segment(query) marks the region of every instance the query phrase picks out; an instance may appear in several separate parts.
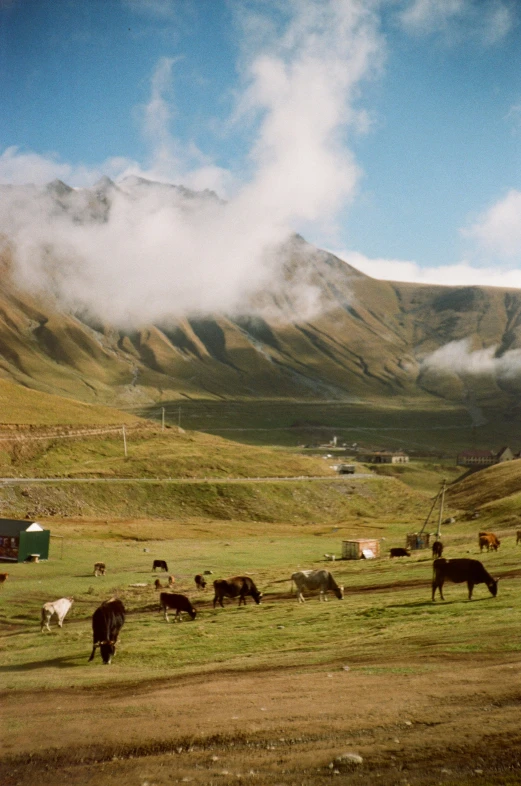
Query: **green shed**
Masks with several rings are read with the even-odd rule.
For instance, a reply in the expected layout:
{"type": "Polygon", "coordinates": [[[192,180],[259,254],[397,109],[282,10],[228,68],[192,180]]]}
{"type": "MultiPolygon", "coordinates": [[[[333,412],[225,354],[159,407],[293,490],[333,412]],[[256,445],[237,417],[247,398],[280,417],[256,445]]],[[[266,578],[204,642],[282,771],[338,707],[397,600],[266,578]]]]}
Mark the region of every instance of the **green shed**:
{"type": "Polygon", "coordinates": [[[43,560],[48,558],[50,538],[50,530],[45,530],[36,522],[12,519],[0,519],[0,561],[19,562],[30,561],[32,557],[43,560]]]}

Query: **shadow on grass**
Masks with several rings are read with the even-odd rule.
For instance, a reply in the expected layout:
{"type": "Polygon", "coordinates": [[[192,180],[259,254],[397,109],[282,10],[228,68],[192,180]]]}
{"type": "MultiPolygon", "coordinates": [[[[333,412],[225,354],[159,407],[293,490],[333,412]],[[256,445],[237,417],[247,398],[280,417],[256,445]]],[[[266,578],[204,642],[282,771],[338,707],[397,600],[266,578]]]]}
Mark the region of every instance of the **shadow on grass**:
{"type": "MultiPolygon", "coordinates": [[[[385,607],[387,608],[422,608],[429,607],[434,608],[437,606],[449,606],[462,603],[469,603],[467,596],[466,598],[449,599],[442,600],[438,598],[434,601],[430,600],[409,602],[410,603],[396,604],[391,604],[385,607]]],[[[486,601],[490,599],[485,596],[477,598],[473,597],[470,603],[486,601]]]]}
{"type": "Polygon", "coordinates": [[[45,668],[74,668],[87,665],[87,656],[74,655],[39,661],[33,661],[20,664],[0,667],[0,673],[8,674],[9,673],[30,671],[45,668]]]}

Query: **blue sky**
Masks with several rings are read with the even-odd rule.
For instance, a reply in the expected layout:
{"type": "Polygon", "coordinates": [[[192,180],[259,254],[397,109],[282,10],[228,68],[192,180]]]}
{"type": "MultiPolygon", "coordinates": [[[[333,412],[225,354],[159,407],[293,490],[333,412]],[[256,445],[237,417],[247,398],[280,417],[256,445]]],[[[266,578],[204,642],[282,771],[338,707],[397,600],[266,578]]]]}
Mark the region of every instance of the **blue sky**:
{"type": "Polygon", "coordinates": [[[311,242],[328,249],[375,277],[456,284],[475,283],[521,287],[521,5],[511,0],[244,0],[0,0],[0,76],[2,84],[0,123],[0,183],[45,183],[57,177],[74,186],[90,186],[104,173],[116,180],[130,174],[212,190],[233,203],[255,205],[259,212],[254,223],[295,229],[311,242]]]}

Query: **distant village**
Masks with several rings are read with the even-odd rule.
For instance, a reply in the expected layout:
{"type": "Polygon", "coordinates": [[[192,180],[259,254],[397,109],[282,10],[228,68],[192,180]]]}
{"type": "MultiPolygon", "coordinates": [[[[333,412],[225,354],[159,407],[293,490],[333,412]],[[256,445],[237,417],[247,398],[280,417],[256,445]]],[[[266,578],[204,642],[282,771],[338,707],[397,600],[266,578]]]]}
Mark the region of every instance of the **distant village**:
{"type": "MultiPolygon", "coordinates": [[[[408,463],[410,459],[409,455],[402,450],[368,450],[361,447],[356,444],[350,445],[345,444],[339,445],[337,436],[329,442],[318,446],[320,450],[329,450],[336,451],[350,449],[356,454],[356,461],[369,464],[403,464],[408,463]]],[[[483,467],[490,466],[521,458],[521,452],[514,453],[508,446],[503,446],[498,451],[478,449],[468,449],[456,454],[456,465],[466,467],[483,467]]]]}

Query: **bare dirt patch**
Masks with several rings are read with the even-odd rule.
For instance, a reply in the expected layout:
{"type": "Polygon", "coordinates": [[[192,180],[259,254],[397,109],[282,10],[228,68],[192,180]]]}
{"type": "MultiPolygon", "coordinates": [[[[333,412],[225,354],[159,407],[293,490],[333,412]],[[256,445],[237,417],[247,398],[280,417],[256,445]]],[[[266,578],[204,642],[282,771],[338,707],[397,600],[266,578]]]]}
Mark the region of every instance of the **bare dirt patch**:
{"type": "Polygon", "coordinates": [[[97,786],[116,783],[161,786],[173,783],[218,784],[243,783],[281,785],[336,783],[389,784],[505,784],[521,782],[521,733],[519,729],[521,690],[518,656],[447,655],[442,658],[372,663],[345,663],[339,652],[337,660],[325,666],[244,672],[213,672],[110,687],[81,688],[2,695],[2,758],[0,762],[0,782],[8,786],[71,784],[97,786]],[[337,756],[350,751],[362,757],[362,764],[329,766],[337,756]],[[30,718],[30,724],[17,721],[30,718]]]}

